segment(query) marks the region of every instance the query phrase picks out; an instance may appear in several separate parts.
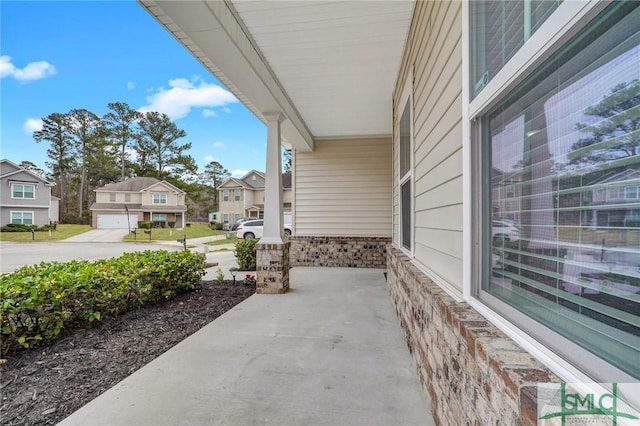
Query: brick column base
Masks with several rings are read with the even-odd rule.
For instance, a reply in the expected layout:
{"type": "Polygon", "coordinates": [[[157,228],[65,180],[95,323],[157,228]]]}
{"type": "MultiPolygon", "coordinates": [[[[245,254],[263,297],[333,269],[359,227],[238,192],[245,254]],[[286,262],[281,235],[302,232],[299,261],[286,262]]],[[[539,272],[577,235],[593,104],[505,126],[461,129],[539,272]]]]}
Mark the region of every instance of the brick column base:
{"type": "Polygon", "coordinates": [[[286,242],[281,244],[259,243],[256,246],[257,253],[256,278],[256,294],[279,294],[286,293],[289,288],[289,255],[290,243],[286,242]]]}

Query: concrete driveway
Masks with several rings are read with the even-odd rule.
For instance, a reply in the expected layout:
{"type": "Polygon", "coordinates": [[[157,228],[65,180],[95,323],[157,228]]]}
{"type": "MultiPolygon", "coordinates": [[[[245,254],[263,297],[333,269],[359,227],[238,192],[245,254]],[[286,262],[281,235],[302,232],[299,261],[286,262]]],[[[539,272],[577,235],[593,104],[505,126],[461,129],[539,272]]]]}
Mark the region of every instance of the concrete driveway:
{"type": "Polygon", "coordinates": [[[128,234],[128,229],[95,229],[69,238],[62,241],[67,242],[122,242],[123,238],[128,234]]]}

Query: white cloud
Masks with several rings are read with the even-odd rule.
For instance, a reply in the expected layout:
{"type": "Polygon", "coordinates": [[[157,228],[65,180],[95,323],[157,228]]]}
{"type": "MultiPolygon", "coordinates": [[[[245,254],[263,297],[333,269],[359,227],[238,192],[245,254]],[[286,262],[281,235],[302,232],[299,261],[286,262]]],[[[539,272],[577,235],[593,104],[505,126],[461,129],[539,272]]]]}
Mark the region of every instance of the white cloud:
{"type": "Polygon", "coordinates": [[[240,178],[247,174],[250,171],[246,170],[243,170],[237,169],[231,172],[231,176],[236,178],[240,178]]]}
{"type": "Polygon", "coordinates": [[[202,112],[203,117],[207,118],[211,117],[215,117],[217,114],[214,110],[208,109],[204,109],[202,112]]]}
{"type": "Polygon", "coordinates": [[[146,99],[149,104],[140,108],[138,111],[143,112],[155,111],[166,114],[172,119],[179,119],[188,115],[192,108],[204,108],[221,107],[238,101],[233,94],[220,86],[202,81],[201,78],[195,78],[190,81],[183,78],[169,80],[169,89],[162,87],[157,89],[149,96],[146,99]]]}
{"type": "Polygon", "coordinates": [[[24,82],[41,79],[54,74],[56,71],[54,66],[45,61],[30,62],[22,69],[16,67],[12,62],[11,57],[3,54],[0,58],[0,78],[8,77],[10,76],[21,82],[24,82]]]}
{"type": "Polygon", "coordinates": [[[28,134],[30,135],[34,133],[36,131],[42,130],[43,125],[43,121],[41,119],[37,118],[29,118],[24,122],[23,127],[23,131],[28,134]]]}
{"type": "Polygon", "coordinates": [[[224,148],[226,147],[225,143],[220,141],[217,141],[213,143],[213,147],[219,149],[224,148]]]}
{"type": "Polygon", "coordinates": [[[138,158],[137,151],[135,150],[130,148],[126,148],[125,151],[126,156],[132,161],[138,160],[136,159],[138,158]]]}
{"type": "Polygon", "coordinates": [[[212,155],[208,155],[204,157],[204,160],[208,163],[215,161],[216,161],[215,157],[211,156],[212,155]]]}
{"type": "Polygon", "coordinates": [[[222,111],[226,113],[231,113],[231,109],[227,107],[224,107],[220,109],[222,110],[222,111]]]}
{"type": "Polygon", "coordinates": [[[132,90],[135,89],[136,85],[136,83],[132,81],[129,81],[127,84],[127,88],[128,90],[132,90]]]}

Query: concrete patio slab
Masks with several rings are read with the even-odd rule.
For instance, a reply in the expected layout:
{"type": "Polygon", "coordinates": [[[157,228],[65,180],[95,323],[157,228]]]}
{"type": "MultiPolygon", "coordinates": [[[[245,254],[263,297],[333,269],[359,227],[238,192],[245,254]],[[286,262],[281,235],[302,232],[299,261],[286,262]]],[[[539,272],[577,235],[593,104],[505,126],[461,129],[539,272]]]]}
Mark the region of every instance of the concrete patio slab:
{"type": "Polygon", "coordinates": [[[371,425],[433,425],[429,404],[418,383],[413,365],[389,298],[382,270],[334,268],[292,268],[291,273],[291,290],[283,295],[254,295],[127,378],[64,420],[61,425],[371,425]]]}

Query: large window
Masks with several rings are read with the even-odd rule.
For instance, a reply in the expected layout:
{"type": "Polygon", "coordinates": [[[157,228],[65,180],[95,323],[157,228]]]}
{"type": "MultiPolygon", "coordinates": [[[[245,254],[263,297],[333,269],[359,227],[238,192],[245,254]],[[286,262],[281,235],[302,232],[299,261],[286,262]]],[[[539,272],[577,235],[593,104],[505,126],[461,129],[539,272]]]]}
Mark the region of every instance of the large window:
{"type": "Polygon", "coordinates": [[[165,192],[153,192],[152,194],[153,200],[153,204],[167,204],[167,193],[165,192]]]}
{"type": "Polygon", "coordinates": [[[239,189],[235,189],[234,192],[234,201],[241,201],[241,190],[239,189]]]}
{"type": "MultiPolygon", "coordinates": [[[[640,202],[637,190],[640,180],[640,10],[640,2],[613,2],[516,87],[498,96],[496,105],[479,119],[482,142],[482,220],[480,224],[483,250],[480,298],[567,359],[579,360],[579,366],[593,377],[609,380],[611,368],[603,368],[603,362],[619,371],[617,377],[640,377],[640,202]],[[572,348],[579,348],[595,361],[584,361],[572,348]],[[520,315],[510,314],[515,309],[520,315]]],[[[491,55],[503,56],[501,49],[491,55]]]]}
{"type": "Polygon", "coordinates": [[[13,211],[9,214],[11,214],[11,224],[17,224],[30,225],[34,224],[34,212],[17,211],[13,211]]]}
{"type": "Polygon", "coordinates": [[[11,184],[12,192],[12,198],[27,199],[35,199],[35,185],[31,184],[11,184]]]}
{"type": "Polygon", "coordinates": [[[400,243],[403,248],[411,251],[412,245],[411,237],[412,233],[412,225],[411,221],[412,215],[412,181],[411,152],[412,148],[411,127],[411,98],[409,97],[404,106],[399,125],[399,145],[400,163],[399,167],[400,175],[400,243]]]}
{"type": "Polygon", "coordinates": [[[515,1],[493,0],[491,1],[470,1],[471,18],[470,22],[472,38],[471,43],[472,48],[470,82],[472,100],[515,54],[559,5],[562,0],[531,0],[515,1]]]}

